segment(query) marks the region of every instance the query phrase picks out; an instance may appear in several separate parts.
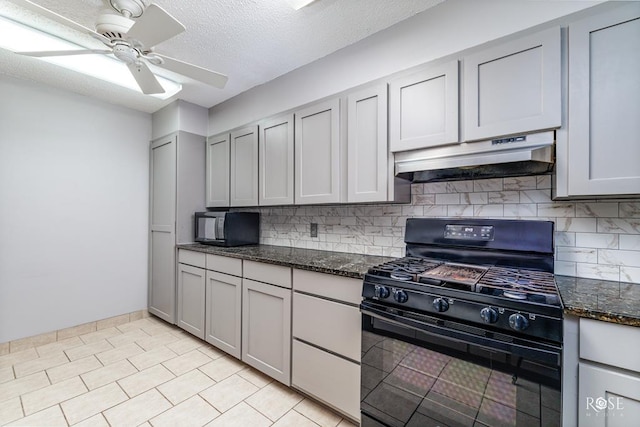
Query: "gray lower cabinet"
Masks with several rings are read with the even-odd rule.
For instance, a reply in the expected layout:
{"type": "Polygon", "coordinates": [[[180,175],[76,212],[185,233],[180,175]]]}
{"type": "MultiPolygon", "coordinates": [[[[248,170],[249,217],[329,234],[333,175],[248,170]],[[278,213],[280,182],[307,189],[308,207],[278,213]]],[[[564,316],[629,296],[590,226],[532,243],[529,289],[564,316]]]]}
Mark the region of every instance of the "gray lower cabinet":
{"type": "Polygon", "coordinates": [[[622,426],[635,425],[640,418],[640,351],[640,328],[580,318],[579,331],[580,360],[578,370],[579,397],[578,404],[578,423],[581,427],[622,426]]]}
{"type": "Polygon", "coordinates": [[[241,358],[241,329],[242,291],[242,260],[210,254],[206,254],[206,285],[205,298],[203,298],[203,306],[205,306],[205,341],[239,359],[241,358]]]}
{"type": "Polygon", "coordinates": [[[203,302],[205,295],[205,269],[180,263],[178,264],[177,297],[177,326],[199,338],[204,339],[205,329],[205,308],[203,302]]]}
{"type": "Polygon", "coordinates": [[[239,359],[241,358],[241,318],[242,278],[213,271],[206,271],[206,313],[205,340],[209,343],[239,359]]]}
{"type": "Polygon", "coordinates": [[[203,303],[205,294],[205,278],[206,274],[205,265],[205,254],[196,252],[182,250],[178,250],[176,308],[176,312],[177,316],[176,321],[177,326],[199,338],[204,339],[205,323],[205,307],[203,303]]]}
{"type": "Polygon", "coordinates": [[[246,363],[288,386],[290,385],[291,333],[291,290],[277,286],[244,278],[242,282],[243,291],[242,312],[242,360],[246,363]]]}
{"type": "Polygon", "coordinates": [[[362,280],[293,269],[293,280],[292,379],[292,386],[319,400],[355,421],[360,420],[360,370],[361,348],[361,317],[358,306],[361,299],[362,280]]]}

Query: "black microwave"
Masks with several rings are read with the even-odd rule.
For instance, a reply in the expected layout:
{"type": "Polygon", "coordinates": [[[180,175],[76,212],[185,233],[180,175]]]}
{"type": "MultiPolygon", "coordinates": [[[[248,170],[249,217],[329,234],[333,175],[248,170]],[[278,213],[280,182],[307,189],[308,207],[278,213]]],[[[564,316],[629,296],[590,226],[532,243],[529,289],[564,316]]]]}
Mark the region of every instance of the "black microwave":
{"type": "Polygon", "coordinates": [[[259,244],[259,213],[255,212],[197,212],[194,214],[195,222],[195,241],[204,244],[220,246],[235,246],[259,244]]]}

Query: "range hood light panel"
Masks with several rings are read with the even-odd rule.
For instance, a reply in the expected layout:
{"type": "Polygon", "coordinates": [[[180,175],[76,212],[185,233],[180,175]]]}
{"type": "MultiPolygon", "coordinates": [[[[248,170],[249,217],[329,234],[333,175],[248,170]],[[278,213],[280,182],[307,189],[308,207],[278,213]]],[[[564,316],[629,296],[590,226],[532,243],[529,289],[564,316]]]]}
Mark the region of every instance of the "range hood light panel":
{"type": "MultiPolygon", "coordinates": [[[[89,54],[79,56],[75,55],[71,56],[41,57],[40,59],[86,75],[94,77],[141,93],[139,86],[124,64],[114,58],[100,54],[89,54]]],[[[0,40],[0,47],[15,52],[85,49],[83,47],[0,15],[0,32],[3,36],[0,40]]],[[[165,90],[165,93],[150,95],[163,100],[167,99],[179,92],[182,88],[181,84],[156,75],[157,79],[165,90]]]]}

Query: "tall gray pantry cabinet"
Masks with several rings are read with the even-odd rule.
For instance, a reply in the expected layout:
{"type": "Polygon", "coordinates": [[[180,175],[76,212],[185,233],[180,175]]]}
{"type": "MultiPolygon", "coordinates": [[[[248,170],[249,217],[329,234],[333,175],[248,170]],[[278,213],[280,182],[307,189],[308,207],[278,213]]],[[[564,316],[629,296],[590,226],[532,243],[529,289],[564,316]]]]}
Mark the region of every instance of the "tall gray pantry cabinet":
{"type": "Polygon", "coordinates": [[[205,210],[205,137],[182,131],[178,131],[153,141],[150,148],[150,174],[149,269],[148,308],[149,312],[170,323],[176,323],[176,244],[193,242],[194,233],[193,226],[193,212],[205,210]]]}

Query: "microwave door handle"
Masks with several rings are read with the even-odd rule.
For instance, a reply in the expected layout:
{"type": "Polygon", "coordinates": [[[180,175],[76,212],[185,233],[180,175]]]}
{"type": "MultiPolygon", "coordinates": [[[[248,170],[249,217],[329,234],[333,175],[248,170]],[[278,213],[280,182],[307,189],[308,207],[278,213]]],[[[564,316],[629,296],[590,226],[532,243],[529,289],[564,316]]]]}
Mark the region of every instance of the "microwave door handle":
{"type": "Polygon", "coordinates": [[[224,240],[225,236],[224,235],[224,224],[225,218],[223,217],[218,217],[216,220],[216,225],[215,229],[216,239],[219,240],[224,240]]]}

